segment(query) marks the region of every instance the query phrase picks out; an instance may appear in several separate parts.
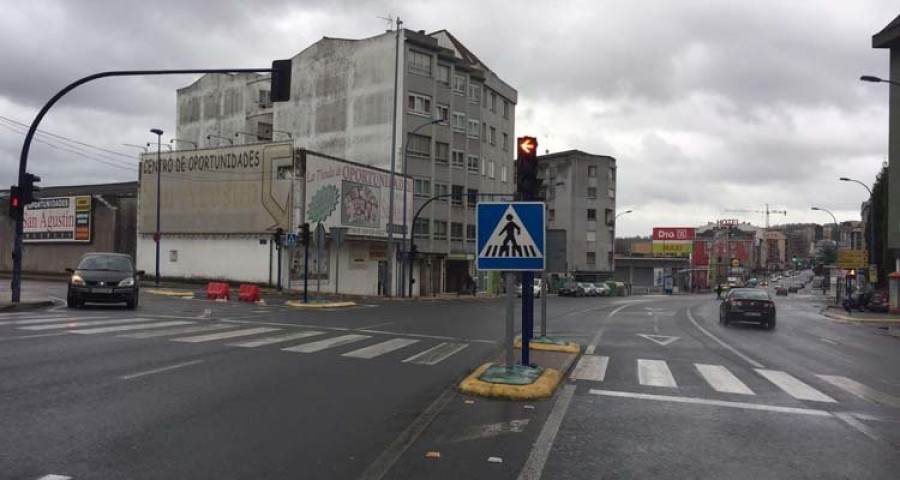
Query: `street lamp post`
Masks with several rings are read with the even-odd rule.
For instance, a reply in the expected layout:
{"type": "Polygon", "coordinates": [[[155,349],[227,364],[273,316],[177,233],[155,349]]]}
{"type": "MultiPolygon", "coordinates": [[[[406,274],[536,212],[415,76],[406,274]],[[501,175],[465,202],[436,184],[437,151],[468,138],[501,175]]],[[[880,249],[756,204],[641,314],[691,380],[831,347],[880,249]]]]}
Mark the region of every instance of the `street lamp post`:
{"type": "Polygon", "coordinates": [[[613,223],[613,234],[612,243],[611,247],[613,252],[611,265],[612,275],[612,280],[615,280],[615,255],[616,221],[620,216],[628,214],[633,213],[633,209],[630,209],[619,213],[615,215],[613,223]]]}
{"type": "MultiPolygon", "coordinates": [[[[439,118],[420,125],[414,129],[407,136],[404,151],[402,174],[403,176],[403,199],[402,203],[403,219],[403,239],[401,243],[401,260],[400,279],[398,292],[399,296],[403,296],[404,290],[406,284],[407,272],[410,280],[412,279],[412,263],[409,261],[407,253],[407,208],[408,180],[407,176],[408,164],[408,148],[411,137],[424,127],[442,122],[443,120],[439,118]]],[[[412,295],[410,290],[410,296],[412,295]]]]}
{"type": "Polygon", "coordinates": [[[840,177],[840,181],[853,182],[863,186],[870,195],[869,199],[870,205],[869,204],[868,234],[867,249],[869,253],[869,261],[873,263],[875,259],[874,244],[875,237],[874,230],[874,217],[875,199],[872,190],[864,183],[858,180],[847,178],[849,177],[840,177]]]}
{"type": "Polygon", "coordinates": [[[156,228],[154,236],[155,244],[155,286],[159,288],[160,282],[160,245],[161,237],[160,233],[161,205],[161,137],[164,132],[160,129],[154,128],[149,131],[158,136],[157,147],[157,163],[156,167],[157,173],[156,215],[156,228]]]}
{"type": "Polygon", "coordinates": [[[175,138],[171,138],[173,139],[170,139],[170,144],[176,142],[187,143],[193,146],[194,150],[198,148],[198,144],[196,142],[185,140],[175,138]]]}
{"type": "Polygon", "coordinates": [[[860,77],[860,80],[863,81],[875,83],[886,83],[898,86],[900,86],[900,82],[898,82],[874,76],[865,75],[860,77]]]}
{"type": "Polygon", "coordinates": [[[212,138],[216,138],[224,140],[228,142],[229,142],[229,144],[233,146],[234,144],[233,139],[217,135],[212,134],[208,134],[206,138],[208,141],[212,138]]]}

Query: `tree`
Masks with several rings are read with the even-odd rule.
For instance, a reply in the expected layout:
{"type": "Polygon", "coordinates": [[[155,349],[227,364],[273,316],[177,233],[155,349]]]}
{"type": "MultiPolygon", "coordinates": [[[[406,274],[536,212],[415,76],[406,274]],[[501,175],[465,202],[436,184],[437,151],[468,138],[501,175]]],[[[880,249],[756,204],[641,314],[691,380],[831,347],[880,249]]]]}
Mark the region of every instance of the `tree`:
{"type": "Polygon", "coordinates": [[[885,285],[887,270],[891,263],[890,251],[887,247],[888,225],[888,165],[886,161],[876,178],[872,193],[872,211],[874,227],[874,239],[870,254],[870,262],[878,266],[878,285],[885,285]]]}

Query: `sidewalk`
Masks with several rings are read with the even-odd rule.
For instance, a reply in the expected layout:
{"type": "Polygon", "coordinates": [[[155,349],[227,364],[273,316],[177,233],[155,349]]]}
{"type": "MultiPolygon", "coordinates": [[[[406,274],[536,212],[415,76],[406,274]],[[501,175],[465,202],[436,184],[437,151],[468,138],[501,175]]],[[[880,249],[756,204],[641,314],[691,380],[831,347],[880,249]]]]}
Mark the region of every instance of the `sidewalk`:
{"type": "Polygon", "coordinates": [[[881,324],[900,325],[900,315],[885,313],[878,313],[854,311],[849,315],[844,309],[832,306],[828,306],[822,310],[822,314],[827,317],[845,322],[852,323],[881,324]]]}
{"type": "Polygon", "coordinates": [[[7,300],[0,301],[0,312],[9,311],[16,311],[33,310],[52,306],[56,303],[49,298],[41,299],[32,298],[30,299],[24,299],[18,303],[13,303],[7,300]]]}

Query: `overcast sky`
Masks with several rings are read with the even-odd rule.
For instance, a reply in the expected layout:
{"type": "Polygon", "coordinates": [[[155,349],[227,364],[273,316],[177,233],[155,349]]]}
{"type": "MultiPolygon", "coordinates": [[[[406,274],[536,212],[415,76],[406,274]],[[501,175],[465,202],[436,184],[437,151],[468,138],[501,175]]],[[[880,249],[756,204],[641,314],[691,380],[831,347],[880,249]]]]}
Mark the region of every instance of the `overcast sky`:
{"type": "MultiPolygon", "coordinates": [[[[438,2],[163,0],[5,1],[0,19],[0,165],[0,186],[14,183],[25,128],[11,122],[30,123],[43,103],[70,81],[98,71],[124,69],[267,67],[272,59],[289,58],[322,37],[364,38],[382,33],[388,25],[377,17],[400,16],[410,30],[449,30],[519,93],[516,135],[537,135],[541,152],[577,149],[618,158],[618,210],[635,209],[633,214],[619,218],[618,235],[649,235],[652,226],[691,226],[726,217],[764,224],[764,215],[726,213],[724,209],[786,208],[788,215],[773,217],[773,223],[831,220],[826,214],[809,211],[812,204],[833,210],[839,221],[859,219],[859,204],[868,196],[861,186],[837,181],[847,175],[871,185],[887,156],[887,85],[859,82],[860,74],[888,76],[888,52],[871,48],[871,37],[900,13],[895,0],[787,1],[783,0],[705,1],[442,1],[438,2]]],[[[167,142],[175,125],[175,89],[193,82],[191,76],[103,80],[81,87],[51,110],[41,126],[44,131],[108,150],[102,151],[50,137],[32,147],[29,170],[43,177],[45,186],[135,180],[138,148],[121,145],[156,141],[149,128],[162,128],[167,142]]]]}

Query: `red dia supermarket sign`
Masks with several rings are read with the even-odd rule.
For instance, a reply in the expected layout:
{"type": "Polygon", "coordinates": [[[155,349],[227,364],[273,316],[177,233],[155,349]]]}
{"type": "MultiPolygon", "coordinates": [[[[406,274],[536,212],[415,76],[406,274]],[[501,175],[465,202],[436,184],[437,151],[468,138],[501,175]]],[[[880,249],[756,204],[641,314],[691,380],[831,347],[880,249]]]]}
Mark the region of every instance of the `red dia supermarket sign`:
{"type": "Polygon", "coordinates": [[[694,228],[674,227],[655,227],[653,230],[653,241],[689,241],[694,239],[694,228]]]}

